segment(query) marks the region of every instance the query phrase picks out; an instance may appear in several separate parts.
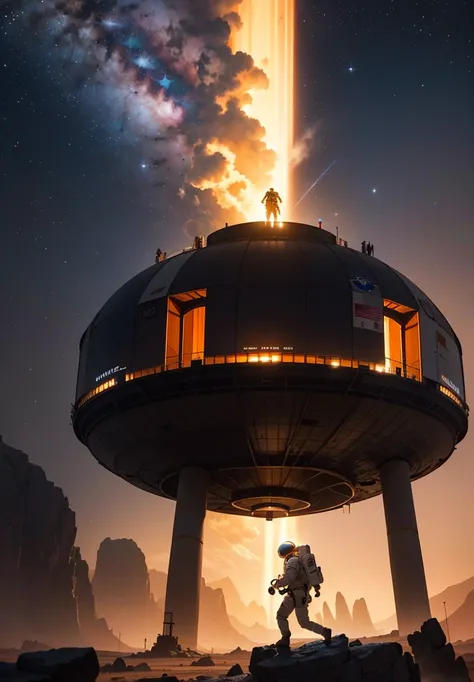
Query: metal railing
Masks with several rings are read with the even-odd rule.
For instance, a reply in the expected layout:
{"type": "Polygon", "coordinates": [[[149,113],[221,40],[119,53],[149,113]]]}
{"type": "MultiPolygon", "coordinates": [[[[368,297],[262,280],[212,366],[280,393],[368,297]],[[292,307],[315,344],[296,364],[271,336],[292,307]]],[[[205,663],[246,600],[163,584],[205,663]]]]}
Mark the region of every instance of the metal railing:
{"type": "MultiPolygon", "coordinates": [[[[226,355],[206,356],[202,352],[178,356],[168,357],[163,365],[125,373],[125,382],[130,382],[148,376],[190,367],[232,364],[297,364],[324,365],[334,368],[350,368],[385,374],[395,375],[410,380],[421,382],[420,368],[412,366],[387,358],[384,364],[344,358],[336,356],[323,356],[274,351],[261,351],[226,355]]],[[[116,377],[105,382],[96,387],[80,398],[72,409],[73,415],[88,401],[108,390],[120,384],[120,378],[116,377]]],[[[458,396],[443,385],[438,384],[438,390],[444,395],[454,402],[468,415],[470,409],[458,396]]]]}

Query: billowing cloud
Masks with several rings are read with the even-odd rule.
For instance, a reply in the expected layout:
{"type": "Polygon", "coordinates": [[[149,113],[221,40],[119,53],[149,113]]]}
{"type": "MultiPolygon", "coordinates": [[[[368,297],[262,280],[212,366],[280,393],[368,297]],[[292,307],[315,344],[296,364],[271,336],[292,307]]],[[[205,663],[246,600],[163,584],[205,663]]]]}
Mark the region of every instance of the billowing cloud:
{"type": "Polygon", "coordinates": [[[269,87],[265,72],[256,67],[251,56],[230,48],[231,32],[240,26],[239,7],[241,0],[44,0],[13,0],[4,4],[8,31],[30,31],[26,37],[30,42],[36,37],[45,55],[51,53],[66,86],[82,92],[92,111],[98,112],[98,103],[104,104],[109,117],[107,122],[119,140],[140,147],[157,190],[164,191],[184,220],[186,230],[190,219],[205,230],[242,217],[255,194],[267,186],[277,156],[263,142],[265,131],[260,123],[246,114],[242,108],[250,101],[250,90],[269,87]],[[167,163],[155,164],[155,158],[165,158],[167,163]]]}

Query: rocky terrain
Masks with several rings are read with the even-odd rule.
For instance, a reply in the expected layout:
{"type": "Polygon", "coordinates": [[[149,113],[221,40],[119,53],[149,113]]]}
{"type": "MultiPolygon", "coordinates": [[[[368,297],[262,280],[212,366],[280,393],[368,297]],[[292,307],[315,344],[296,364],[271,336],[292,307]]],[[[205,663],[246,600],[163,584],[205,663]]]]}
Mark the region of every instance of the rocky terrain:
{"type": "Polygon", "coordinates": [[[431,619],[407,639],[413,653],[404,652],[399,642],[362,643],[358,640],[350,642],[345,635],[337,635],[327,647],[321,641],[310,642],[290,650],[256,646],[246,660],[241,656],[239,663],[229,654],[225,656],[229,661],[215,661],[210,657],[195,658],[190,665],[175,664],[160,676],[158,668],[152,669],[145,663],[130,663],[130,659],[122,657],[103,665],[99,676],[99,662],[94,649],[61,649],[53,651],[21,654],[15,662],[0,665],[0,681],[15,679],[19,682],[94,682],[98,680],[126,680],[130,682],[179,682],[185,680],[216,682],[311,682],[318,680],[325,682],[470,682],[469,672],[463,659],[455,654],[436,619],[431,619]]]}

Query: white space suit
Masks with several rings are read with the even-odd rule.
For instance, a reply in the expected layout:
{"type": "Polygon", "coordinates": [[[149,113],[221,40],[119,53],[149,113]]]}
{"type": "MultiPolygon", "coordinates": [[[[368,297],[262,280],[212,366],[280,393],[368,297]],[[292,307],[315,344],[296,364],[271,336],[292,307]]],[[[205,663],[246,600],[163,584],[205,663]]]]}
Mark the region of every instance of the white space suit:
{"type": "Polygon", "coordinates": [[[288,619],[294,609],[298,623],[301,627],[311,631],[322,636],[327,640],[331,638],[331,630],[317,623],[310,620],[308,610],[308,605],[311,600],[309,593],[309,584],[304,569],[297,556],[291,555],[284,560],[284,575],[273,584],[273,588],[289,587],[289,592],[284,598],[277,612],[277,621],[282,637],[279,644],[289,644],[290,632],[288,619]]]}

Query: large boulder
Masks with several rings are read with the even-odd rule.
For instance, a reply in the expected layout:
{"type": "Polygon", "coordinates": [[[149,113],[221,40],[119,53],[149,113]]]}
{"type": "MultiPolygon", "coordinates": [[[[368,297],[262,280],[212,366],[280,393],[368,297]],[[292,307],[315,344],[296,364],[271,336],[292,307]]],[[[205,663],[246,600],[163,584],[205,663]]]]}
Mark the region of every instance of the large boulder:
{"type": "Polygon", "coordinates": [[[412,650],[414,658],[420,669],[422,681],[426,679],[430,682],[470,682],[469,672],[463,657],[456,657],[452,644],[446,644],[446,635],[437,619],[431,618],[422,625],[420,630],[408,636],[408,643],[412,650]]]}
{"type": "Polygon", "coordinates": [[[328,647],[322,641],[312,642],[295,649],[287,651],[270,647],[260,647],[253,650],[250,666],[251,675],[258,682],[313,682],[318,679],[327,682],[420,682],[416,667],[410,654],[404,654],[401,646],[397,643],[380,643],[350,646],[347,637],[341,635],[334,637],[328,647]]]}
{"type": "Polygon", "coordinates": [[[48,676],[55,682],[94,682],[99,674],[99,663],[95,650],[91,648],[61,648],[48,651],[21,654],[17,661],[17,668],[22,671],[48,676]]]}
{"type": "Polygon", "coordinates": [[[289,651],[273,649],[274,656],[270,655],[271,647],[260,648],[251,656],[250,671],[259,682],[305,682],[319,678],[323,678],[325,682],[335,682],[341,679],[343,666],[349,660],[349,643],[347,637],[341,635],[333,638],[330,646],[326,646],[322,641],[308,643],[298,648],[289,651]],[[264,660],[256,661],[265,656],[264,660]]]}

